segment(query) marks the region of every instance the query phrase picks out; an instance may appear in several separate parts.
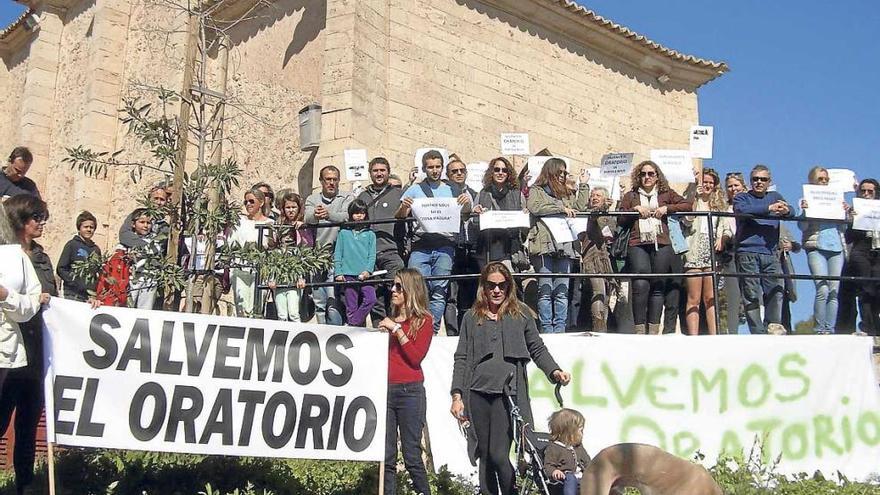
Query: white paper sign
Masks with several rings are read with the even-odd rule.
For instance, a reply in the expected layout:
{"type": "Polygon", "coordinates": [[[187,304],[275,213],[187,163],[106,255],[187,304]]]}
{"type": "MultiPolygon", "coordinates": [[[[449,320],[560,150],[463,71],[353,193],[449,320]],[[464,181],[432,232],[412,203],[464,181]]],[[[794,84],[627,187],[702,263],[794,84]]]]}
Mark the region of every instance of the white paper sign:
{"type": "Polygon", "coordinates": [[[828,186],[839,189],[845,193],[853,192],[858,183],[855,172],[849,169],[838,169],[827,169],[829,177],[829,182],[828,186]]]}
{"type": "Polygon", "coordinates": [[[529,141],[529,135],[526,133],[501,133],[501,155],[520,155],[524,156],[530,154],[529,141]]]}
{"type": "Polygon", "coordinates": [[[836,219],[841,220],[845,219],[845,211],[843,207],[844,195],[842,191],[829,185],[819,185],[805,184],[803,187],[803,197],[807,204],[805,212],[805,216],[809,218],[813,218],[836,219]]]}
{"type": "Polygon", "coordinates": [[[489,162],[474,162],[466,165],[467,173],[466,185],[479,193],[483,187],[483,179],[485,174],[489,167],[489,162]]]}
{"type": "Polygon", "coordinates": [[[693,158],[711,159],[713,152],[713,137],[714,131],[712,126],[698,126],[691,126],[690,133],[690,151],[693,158]]]}
{"type": "Polygon", "coordinates": [[[634,153],[610,153],[602,156],[600,164],[601,173],[605,176],[623,176],[629,174],[631,170],[633,161],[634,153]]]}
{"type": "Polygon", "coordinates": [[[530,218],[527,212],[511,210],[490,210],[482,213],[479,218],[480,230],[495,229],[505,229],[526,228],[530,228],[530,218]]]}
{"type": "Polygon", "coordinates": [[[528,186],[532,187],[539,176],[544,164],[551,158],[557,158],[561,159],[565,162],[567,171],[571,172],[571,161],[569,158],[562,156],[532,156],[528,158],[527,165],[528,171],[526,175],[529,177],[527,182],[528,186]]]}
{"type": "Polygon", "coordinates": [[[367,180],[369,176],[367,168],[368,161],[366,149],[346,149],[344,152],[344,161],[346,172],[346,179],[349,181],[354,181],[367,180]]]}
{"type": "Polygon", "coordinates": [[[423,170],[422,163],[422,158],[424,154],[431,150],[435,150],[439,152],[443,158],[443,163],[444,173],[445,175],[445,167],[449,160],[449,154],[446,149],[438,147],[426,147],[417,149],[415,153],[413,167],[416,172],[416,182],[420,182],[426,178],[426,174],[423,170]]]}
{"type": "Polygon", "coordinates": [[[873,200],[858,198],[853,198],[853,209],[855,213],[853,219],[853,229],[867,231],[880,231],[880,200],[873,200]]]}
{"type": "Polygon", "coordinates": [[[572,233],[575,238],[580,234],[586,231],[589,223],[590,217],[577,217],[573,218],[568,218],[567,222],[572,233]]]}
{"type": "MultiPolygon", "coordinates": [[[[690,461],[698,451],[706,467],[715,465],[721,451],[734,456],[751,451],[755,437],[762,438],[767,458],[780,461],[774,468],[778,474],[813,473],[818,470],[835,480],[838,470],[851,480],[865,480],[878,472],[880,419],[880,395],[871,358],[870,338],[842,335],[789,337],[725,335],[699,337],[602,334],[590,338],[577,334],[543,334],[543,340],[559,367],[572,373],[572,382],[561,390],[565,406],[579,411],[587,420],[583,437],[585,451],[594,456],[606,447],[626,441],[652,444],[690,461]]],[[[451,381],[457,338],[435,338],[422,367],[425,377],[427,421],[435,466],[447,465],[450,472],[470,477],[476,470],[468,460],[465,436],[460,435],[456,420],[449,414],[451,381]]],[[[527,372],[535,430],[547,432],[547,417],[559,408],[553,396],[554,386],[530,361],[527,372]]]]}
{"type": "Polygon", "coordinates": [[[669,183],[694,183],[695,181],[693,164],[689,150],[652,150],[650,153],[651,160],[658,164],[669,183]]]}
{"type": "Polygon", "coordinates": [[[574,236],[568,223],[566,218],[560,217],[541,217],[540,220],[546,225],[552,236],[557,243],[571,242],[574,240],[574,236]]]}
{"type": "Polygon", "coordinates": [[[620,200],[620,193],[619,184],[620,176],[609,176],[601,173],[600,169],[595,168],[587,169],[590,174],[588,183],[591,189],[599,187],[605,188],[608,192],[612,200],[620,200]]]}
{"type": "Polygon", "coordinates": [[[413,198],[412,214],[418,219],[422,232],[431,233],[441,233],[450,234],[459,233],[461,228],[461,206],[457,202],[457,198],[413,198]]]}
{"type": "Polygon", "coordinates": [[[376,461],[384,458],[388,349],[388,336],[356,328],[173,312],[150,311],[104,306],[93,310],[88,304],[53,298],[44,314],[45,374],[48,441],[73,446],[240,456],[376,461]],[[314,423],[309,417],[317,412],[325,419],[314,423]]]}

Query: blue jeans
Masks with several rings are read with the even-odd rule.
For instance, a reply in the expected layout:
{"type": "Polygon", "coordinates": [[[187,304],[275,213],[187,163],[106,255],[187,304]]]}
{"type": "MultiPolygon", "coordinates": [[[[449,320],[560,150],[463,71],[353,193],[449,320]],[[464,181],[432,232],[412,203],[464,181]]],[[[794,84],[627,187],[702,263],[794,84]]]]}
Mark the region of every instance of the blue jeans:
{"type": "MultiPolygon", "coordinates": [[[[753,334],[767,334],[767,324],[773,323],[782,324],[782,307],[784,287],[781,278],[767,277],[769,278],[740,278],[741,294],[749,330],[753,334]],[[763,320],[762,321],[760,310],[762,299],[765,307],[763,320]]],[[[782,270],[779,257],[775,255],[745,252],[736,254],[737,271],[744,273],[765,274],[781,274],[782,270]]]]}
{"type": "Polygon", "coordinates": [[[398,429],[405,467],[411,478],[415,492],[430,495],[430,490],[425,466],[422,460],[421,443],[422,431],[426,422],[426,394],[422,381],[402,384],[389,384],[387,399],[385,454],[385,476],[384,495],[392,495],[396,493],[396,478],[398,435],[398,429]]]}
{"type": "MultiPolygon", "coordinates": [[[[424,276],[449,276],[452,272],[454,246],[445,246],[427,250],[413,250],[410,255],[408,267],[417,269],[424,276]]],[[[441,319],[445,311],[449,280],[437,280],[427,282],[429,301],[429,310],[433,319],[433,330],[436,335],[439,331],[441,319]]]]}
{"type": "MultiPolygon", "coordinates": [[[[834,280],[815,280],[816,292],[814,303],[815,330],[834,333],[838,310],[838,296],[840,281],[834,280]]],[[[841,275],[844,259],[843,253],[816,249],[811,249],[806,252],[811,275],[830,276],[837,276],[841,275]]]]}
{"type": "Polygon", "coordinates": [[[580,484],[580,480],[571,472],[567,472],[563,481],[563,495],[578,495],[579,491],[580,484]]]}
{"type": "MultiPolygon", "coordinates": [[[[564,277],[557,278],[551,277],[538,277],[538,299],[537,304],[542,333],[563,333],[566,327],[568,308],[568,293],[569,279],[564,277]]],[[[551,255],[532,256],[532,263],[537,273],[570,273],[572,259],[563,256],[551,255]]]]}
{"type": "MultiPolygon", "coordinates": [[[[340,308],[341,302],[336,296],[335,286],[323,287],[312,289],[312,296],[316,309],[316,316],[318,324],[341,325],[345,324],[340,308]]],[[[335,277],[333,269],[330,269],[323,281],[328,282],[335,282],[335,277]]],[[[321,276],[316,278],[320,280],[321,276]]]]}

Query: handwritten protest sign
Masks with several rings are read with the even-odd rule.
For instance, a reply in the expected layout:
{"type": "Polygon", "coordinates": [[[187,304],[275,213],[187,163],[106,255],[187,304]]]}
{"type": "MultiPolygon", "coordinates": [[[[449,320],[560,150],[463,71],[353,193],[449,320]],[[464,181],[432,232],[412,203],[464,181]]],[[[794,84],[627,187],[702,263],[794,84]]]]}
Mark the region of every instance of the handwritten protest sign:
{"type": "Polygon", "coordinates": [[[501,133],[501,153],[504,155],[520,155],[524,156],[530,154],[529,143],[529,135],[526,133],[501,133]]]}
{"type": "Polygon", "coordinates": [[[655,162],[660,167],[669,183],[691,183],[695,182],[693,164],[689,150],[652,150],[650,153],[651,160],[655,162]]]}
{"type": "MultiPolygon", "coordinates": [[[[688,338],[604,334],[589,338],[572,334],[550,334],[541,336],[561,369],[571,372],[572,382],[561,390],[565,406],[580,411],[587,419],[584,435],[584,447],[590,454],[622,441],[652,444],[690,461],[698,451],[707,467],[716,464],[719,454],[748,455],[756,438],[762,438],[764,461],[778,464],[775,471],[785,474],[821,472],[835,478],[838,470],[851,479],[867,479],[878,470],[876,459],[880,459],[880,396],[871,359],[871,339],[849,336],[802,336],[798,338],[724,335],[688,338]]],[[[476,470],[468,461],[466,439],[459,433],[457,422],[448,411],[456,339],[435,339],[423,364],[432,452],[435,465],[447,465],[451,472],[467,476],[476,470]]],[[[559,408],[554,397],[554,386],[539,369],[529,363],[529,392],[534,419],[542,421],[559,408]]]]}
{"type": "Polygon", "coordinates": [[[88,304],[53,298],[44,314],[45,390],[49,441],[71,446],[244,456],[376,461],[384,459],[388,337],[354,328],[111,307],[91,308],[88,304]]]}
{"type": "Polygon", "coordinates": [[[489,167],[488,162],[481,161],[479,162],[470,163],[466,165],[467,173],[466,185],[478,192],[482,190],[483,186],[483,179],[485,174],[489,167]]]}
{"type": "Polygon", "coordinates": [[[853,229],[867,231],[880,231],[880,200],[871,200],[859,198],[853,198],[853,205],[854,214],[853,221],[853,229]]]}
{"type": "Polygon", "coordinates": [[[841,220],[845,219],[845,211],[843,207],[844,197],[843,193],[840,189],[825,185],[804,184],[803,187],[803,197],[807,204],[805,212],[805,217],[812,218],[837,219],[841,220]]]}
{"type": "Polygon", "coordinates": [[[711,159],[713,154],[713,142],[714,130],[712,126],[698,126],[691,126],[690,133],[690,153],[693,158],[711,159]]]}
{"type": "Polygon", "coordinates": [[[415,198],[413,201],[412,212],[419,222],[422,231],[428,233],[443,233],[450,234],[459,232],[461,227],[461,205],[458,204],[456,198],[415,198]]]}
{"type": "Polygon", "coordinates": [[[605,176],[610,176],[614,177],[619,176],[623,176],[629,174],[631,170],[634,153],[610,153],[602,156],[600,166],[601,174],[605,176]]]}
{"type": "Polygon", "coordinates": [[[858,182],[854,171],[848,169],[834,168],[832,169],[827,169],[829,177],[829,186],[835,188],[839,189],[845,193],[853,192],[858,182]]]}
{"type": "Polygon", "coordinates": [[[528,212],[518,211],[490,210],[482,213],[479,218],[480,230],[495,229],[505,229],[526,228],[530,228],[530,220],[528,212]]]}
{"type": "Polygon", "coordinates": [[[547,227],[554,240],[558,243],[571,242],[575,239],[575,237],[571,230],[566,218],[560,217],[541,217],[540,219],[547,227]]]}
{"type": "Polygon", "coordinates": [[[595,168],[590,168],[586,170],[590,173],[590,178],[588,182],[591,190],[596,188],[601,187],[607,190],[612,200],[620,200],[620,193],[619,182],[620,176],[611,176],[601,173],[601,169],[595,168]]]}
{"type": "Polygon", "coordinates": [[[346,179],[349,181],[356,181],[365,180],[369,178],[367,167],[368,163],[367,154],[367,149],[346,149],[344,152],[344,161],[346,172],[346,179]]]}

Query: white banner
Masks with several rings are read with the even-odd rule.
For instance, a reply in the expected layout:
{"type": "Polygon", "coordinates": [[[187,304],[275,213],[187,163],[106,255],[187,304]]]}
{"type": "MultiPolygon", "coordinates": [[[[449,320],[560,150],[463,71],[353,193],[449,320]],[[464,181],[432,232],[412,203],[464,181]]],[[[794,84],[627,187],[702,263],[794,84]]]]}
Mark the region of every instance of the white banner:
{"type": "Polygon", "coordinates": [[[494,210],[490,210],[482,213],[479,218],[480,230],[497,229],[530,228],[530,218],[528,212],[520,211],[494,210]]]}
{"type": "MultiPolygon", "coordinates": [[[[871,358],[872,340],[853,336],[682,336],[576,335],[542,335],[558,365],[573,374],[573,382],[562,390],[565,407],[577,409],[585,416],[584,446],[592,456],[606,447],[620,442],[640,442],[658,446],[688,460],[698,451],[705,455],[705,465],[712,466],[721,452],[735,453],[744,448],[747,454],[756,437],[765,438],[766,458],[771,461],[782,455],[778,470],[785,474],[822,472],[833,477],[838,470],[849,478],[863,480],[880,471],[880,394],[871,358]]],[[[467,459],[465,441],[449,411],[453,356],[457,343],[455,338],[436,338],[423,365],[426,379],[428,421],[435,466],[448,465],[451,472],[471,477],[475,471],[467,459]]],[[[548,416],[557,409],[552,386],[540,371],[530,364],[529,383],[536,430],[547,431],[548,416]]]]}
{"type": "Polygon", "coordinates": [[[713,142],[714,130],[712,126],[692,126],[690,130],[689,148],[692,158],[711,159],[713,154],[713,142]]]}
{"type": "Polygon", "coordinates": [[[602,156],[600,164],[600,168],[602,175],[615,177],[620,176],[624,176],[630,173],[633,161],[634,153],[610,153],[602,156]]]}
{"type": "Polygon", "coordinates": [[[45,383],[48,439],[62,445],[222,455],[376,461],[384,460],[388,335],[353,328],[108,307],[92,310],[88,304],[53,298],[44,316],[46,378],[45,383]]]}
{"type": "Polygon", "coordinates": [[[669,183],[694,183],[695,181],[693,164],[689,150],[652,150],[650,153],[651,161],[655,162],[660,167],[669,183]]]}
{"type": "Polygon", "coordinates": [[[500,138],[501,142],[501,155],[520,155],[524,156],[530,154],[529,139],[529,135],[526,133],[502,133],[500,138]]]}
{"type": "Polygon", "coordinates": [[[853,229],[857,230],[872,231],[880,231],[880,200],[871,200],[859,198],[853,198],[853,209],[854,213],[853,222],[853,229]]]}
{"type": "Polygon", "coordinates": [[[803,184],[803,197],[807,204],[805,211],[805,216],[809,218],[814,218],[837,219],[842,220],[846,218],[845,211],[843,207],[844,199],[844,193],[840,189],[827,185],[823,185],[803,184]]]}
{"type": "Polygon", "coordinates": [[[461,228],[461,206],[457,202],[457,198],[413,198],[412,212],[419,222],[421,231],[428,233],[459,233],[461,228]]]}
{"type": "Polygon", "coordinates": [[[367,151],[366,149],[346,149],[344,152],[344,161],[346,172],[346,179],[349,181],[359,181],[369,179],[369,174],[367,168],[368,164],[367,151]]]}
{"type": "Polygon", "coordinates": [[[858,187],[858,182],[854,171],[847,169],[842,169],[835,168],[831,169],[827,169],[829,180],[828,186],[839,189],[845,193],[853,192],[858,187]]]}

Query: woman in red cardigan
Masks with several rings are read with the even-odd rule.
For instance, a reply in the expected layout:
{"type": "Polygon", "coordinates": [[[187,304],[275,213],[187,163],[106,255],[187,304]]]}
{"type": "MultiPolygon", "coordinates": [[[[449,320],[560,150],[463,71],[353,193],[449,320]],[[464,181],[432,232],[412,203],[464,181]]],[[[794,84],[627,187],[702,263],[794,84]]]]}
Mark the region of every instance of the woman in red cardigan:
{"type": "MultiPolygon", "coordinates": [[[[671,273],[677,257],[671,245],[666,215],[693,210],[691,203],[671,189],[661,169],[653,161],[644,161],[632,169],[631,178],[632,190],[626,193],[622,199],[619,209],[623,211],[636,211],[640,214],[638,220],[632,216],[621,217],[618,222],[624,228],[631,227],[628,245],[626,271],[630,273],[646,274],[651,273],[671,273]]],[[[672,291],[672,280],[668,278],[643,279],[637,278],[632,281],[632,304],[635,333],[660,334],[660,320],[665,298],[678,291],[672,291]]],[[[678,300],[670,302],[667,307],[678,308],[678,300]]]]}
{"type": "Polygon", "coordinates": [[[387,400],[384,495],[396,493],[395,476],[397,461],[397,444],[399,431],[404,463],[413,483],[414,492],[430,495],[430,489],[421,451],[421,435],[426,422],[426,396],[423,384],[424,379],[421,363],[428,351],[433,335],[433,322],[428,307],[428,299],[425,280],[417,270],[409,268],[400,270],[394,278],[391,295],[392,317],[383,319],[379,324],[379,330],[388,332],[391,336],[389,340],[388,391],[387,400]]]}

